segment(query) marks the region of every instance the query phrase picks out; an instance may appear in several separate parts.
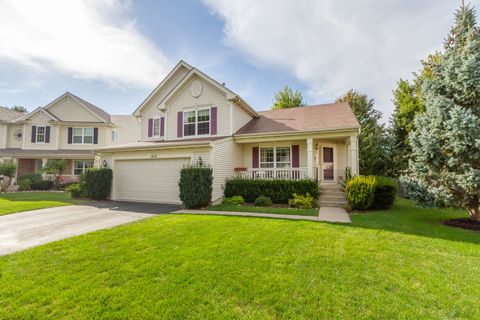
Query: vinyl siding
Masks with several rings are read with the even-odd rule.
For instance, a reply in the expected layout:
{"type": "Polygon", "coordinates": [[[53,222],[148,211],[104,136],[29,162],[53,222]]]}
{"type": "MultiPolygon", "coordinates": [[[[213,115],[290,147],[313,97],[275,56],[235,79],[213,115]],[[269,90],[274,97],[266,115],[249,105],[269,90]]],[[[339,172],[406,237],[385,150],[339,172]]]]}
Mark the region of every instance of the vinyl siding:
{"type": "Polygon", "coordinates": [[[212,152],[214,161],[213,162],[213,176],[214,174],[213,184],[212,201],[214,202],[223,197],[223,186],[227,178],[234,176],[234,168],[242,165],[242,156],[243,150],[241,145],[235,143],[232,138],[227,138],[215,142],[212,152]]]}
{"type": "Polygon", "coordinates": [[[237,104],[234,104],[234,132],[238,131],[238,130],[246,124],[253,119],[253,117],[237,104]]]}
{"type": "Polygon", "coordinates": [[[99,118],[76,101],[68,96],[67,96],[62,99],[53,105],[49,107],[48,111],[53,114],[58,118],[63,121],[86,122],[103,122],[99,118]]]}
{"type": "Polygon", "coordinates": [[[30,136],[26,136],[24,131],[23,133],[23,125],[8,125],[7,134],[7,148],[21,148],[23,143],[22,140],[18,141],[13,136],[15,131],[18,130],[22,130],[23,134],[23,139],[28,138],[26,139],[30,139],[30,136]]]}
{"type": "Polygon", "coordinates": [[[43,112],[38,112],[30,118],[30,123],[26,124],[23,138],[25,139],[24,145],[25,149],[34,149],[51,150],[56,149],[57,138],[57,129],[56,131],[57,126],[50,123],[51,118],[43,112]],[[50,126],[50,143],[32,143],[31,140],[32,126],[50,126]]]}

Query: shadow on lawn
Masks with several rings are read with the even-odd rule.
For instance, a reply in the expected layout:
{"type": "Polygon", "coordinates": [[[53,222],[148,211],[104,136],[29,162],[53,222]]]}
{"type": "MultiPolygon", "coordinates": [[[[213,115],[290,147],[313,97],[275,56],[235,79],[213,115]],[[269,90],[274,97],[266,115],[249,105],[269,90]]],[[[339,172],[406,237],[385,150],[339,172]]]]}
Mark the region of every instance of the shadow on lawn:
{"type": "Polygon", "coordinates": [[[348,227],[363,228],[396,232],[412,235],[443,239],[445,240],[466,242],[480,244],[480,232],[471,231],[447,226],[443,224],[444,220],[459,218],[463,218],[467,216],[467,212],[463,210],[455,209],[421,208],[415,207],[413,201],[402,198],[397,198],[395,204],[390,210],[360,213],[354,213],[350,215],[352,222],[348,227]]]}

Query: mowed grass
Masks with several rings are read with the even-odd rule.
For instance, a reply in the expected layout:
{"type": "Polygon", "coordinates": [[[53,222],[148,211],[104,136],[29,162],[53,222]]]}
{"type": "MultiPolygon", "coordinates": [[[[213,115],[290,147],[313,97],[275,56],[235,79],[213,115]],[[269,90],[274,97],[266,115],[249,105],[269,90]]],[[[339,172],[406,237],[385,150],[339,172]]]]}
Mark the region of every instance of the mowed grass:
{"type": "Polygon", "coordinates": [[[480,269],[480,233],[442,226],[441,220],[465,215],[458,210],[416,209],[409,200],[400,200],[390,211],[352,215],[353,225],[342,225],[313,222],[255,218],[182,215],[162,215],[146,220],[61,241],[0,258],[0,319],[32,319],[36,318],[75,319],[177,318],[216,319],[234,318],[299,319],[479,319],[480,269]]]}
{"type": "Polygon", "coordinates": [[[72,199],[69,193],[57,192],[27,192],[23,193],[6,193],[0,194],[0,215],[10,214],[17,212],[31,210],[60,206],[81,202],[81,201],[72,199]]]}
{"type": "Polygon", "coordinates": [[[283,208],[269,207],[248,206],[225,204],[221,204],[219,205],[215,205],[207,207],[207,210],[226,211],[248,212],[265,213],[277,214],[292,215],[301,215],[314,216],[318,216],[318,208],[306,209],[283,208]]]}

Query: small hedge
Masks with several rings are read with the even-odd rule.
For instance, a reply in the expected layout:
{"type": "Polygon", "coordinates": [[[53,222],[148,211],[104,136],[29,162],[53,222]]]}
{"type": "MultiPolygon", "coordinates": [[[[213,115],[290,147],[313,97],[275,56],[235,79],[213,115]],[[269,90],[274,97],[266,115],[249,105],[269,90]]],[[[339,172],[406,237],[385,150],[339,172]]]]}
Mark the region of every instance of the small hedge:
{"type": "Polygon", "coordinates": [[[224,193],[225,197],[231,197],[239,195],[243,197],[246,202],[254,202],[256,198],[262,195],[270,198],[274,203],[283,204],[289,204],[289,199],[293,198],[293,194],[306,195],[308,192],[313,198],[317,199],[319,194],[319,187],[317,181],[308,179],[300,180],[285,180],[281,179],[271,180],[261,180],[238,178],[227,179],[224,189],[224,193]]]}
{"type": "Polygon", "coordinates": [[[180,174],[179,188],[180,192],[180,199],[186,208],[199,208],[208,206],[211,202],[212,194],[213,170],[208,167],[192,166],[187,166],[182,168],[180,174]]]}
{"type": "Polygon", "coordinates": [[[375,176],[356,176],[348,181],[345,188],[347,199],[352,209],[356,210],[379,209],[388,209],[393,205],[397,190],[395,180],[387,177],[375,176]]]}
{"type": "Polygon", "coordinates": [[[110,194],[112,185],[112,170],[108,168],[103,168],[99,169],[89,169],[82,175],[81,179],[82,187],[84,188],[85,196],[97,200],[103,200],[107,199],[110,194]]]}
{"type": "Polygon", "coordinates": [[[19,176],[18,182],[19,181],[21,181],[25,179],[29,179],[31,182],[33,184],[37,182],[42,180],[42,175],[39,173],[26,173],[19,176]]]}
{"type": "Polygon", "coordinates": [[[32,182],[30,188],[32,190],[43,191],[52,189],[54,187],[54,183],[52,181],[44,180],[39,180],[41,181],[32,182]]]}
{"type": "Polygon", "coordinates": [[[272,201],[269,197],[263,196],[261,195],[255,199],[255,206],[268,207],[272,206],[272,201]]]}

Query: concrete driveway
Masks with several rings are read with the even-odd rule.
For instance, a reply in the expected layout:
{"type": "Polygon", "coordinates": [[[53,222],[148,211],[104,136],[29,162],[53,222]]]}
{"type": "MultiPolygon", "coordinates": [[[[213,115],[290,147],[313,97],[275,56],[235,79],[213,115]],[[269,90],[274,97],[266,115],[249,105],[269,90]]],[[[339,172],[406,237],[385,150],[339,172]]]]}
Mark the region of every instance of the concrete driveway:
{"type": "Polygon", "coordinates": [[[174,205],[109,201],[88,203],[84,205],[75,205],[35,210],[0,216],[0,255],[12,253],[24,249],[66,238],[139,220],[161,213],[168,213],[179,209],[181,207],[174,205]]]}

